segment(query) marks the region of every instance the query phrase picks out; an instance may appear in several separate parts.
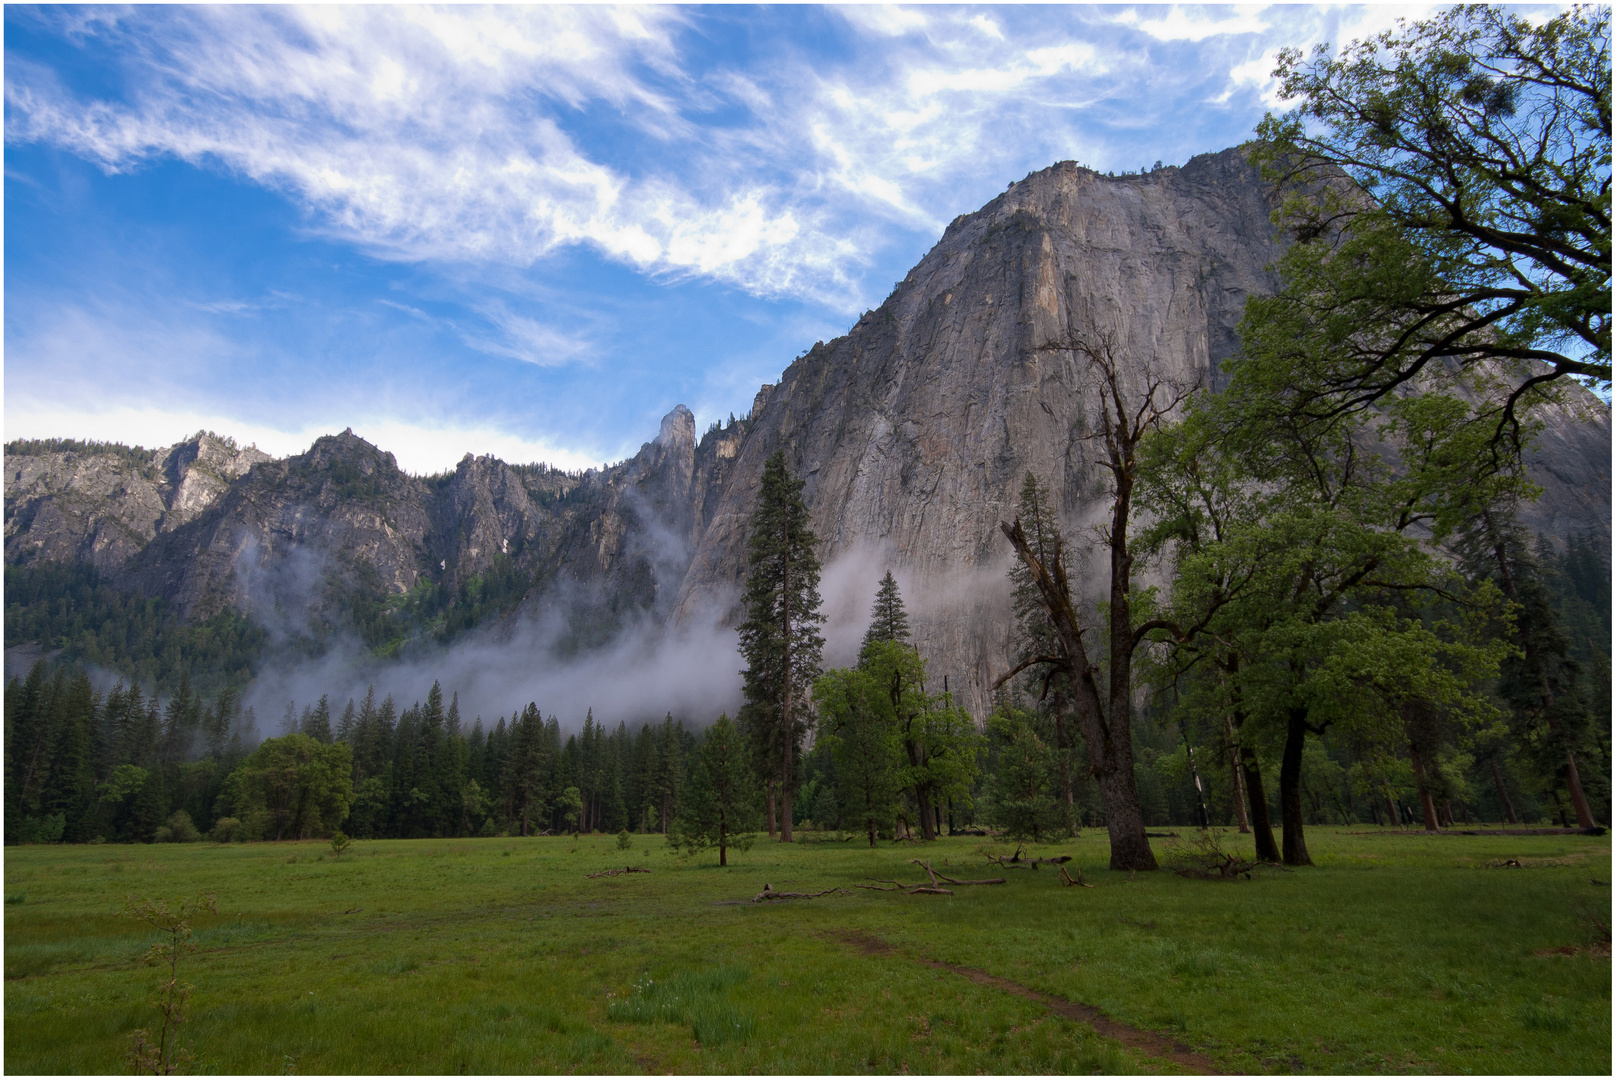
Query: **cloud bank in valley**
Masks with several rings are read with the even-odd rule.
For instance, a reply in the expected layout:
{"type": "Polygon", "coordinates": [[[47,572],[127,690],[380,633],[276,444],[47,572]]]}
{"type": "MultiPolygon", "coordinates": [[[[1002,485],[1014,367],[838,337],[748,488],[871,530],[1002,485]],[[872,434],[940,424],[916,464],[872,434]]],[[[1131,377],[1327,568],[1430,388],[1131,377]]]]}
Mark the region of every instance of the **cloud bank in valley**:
{"type": "MultiPolygon", "coordinates": [[[[422,699],[437,680],[446,698],[457,693],[465,725],[481,717],[486,727],[533,702],[568,730],[577,730],[588,711],[607,724],[654,722],[670,713],[690,726],[705,727],[723,710],[733,715],[742,703],[740,670],[745,666],[734,627],[725,625],[736,597],[714,598],[699,614],[680,625],[659,626],[647,620],[629,625],[604,647],[563,657],[556,651],[565,631],[552,605],[542,613],[524,612],[503,626],[483,629],[445,646],[425,647],[401,660],[378,661],[353,638],[338,639],[321,657],[293,659],[283,648],[259,674],[243,699],[256,713],[259,737],[276,736],[288,700],[300,710],[326,694],[335,715],[350,698],[358,702],[373,685],[378,701],[390,694],[400,710],[422,699]]],[[[855,664],[881,575],[892,568],[910,612],[935,618],[1007,593],[1004,564],[936,581],[924,581],[895,564],[890,552],[877,545],[863,545],[838,555],[822,569],[821,588],[826,668],[855,664]]],[[[250,609],[281,646],[308,630],[288,612],[307,611],[323,571],[316,556],[297,551],[268,574],[245,577],[250,609]]]]}

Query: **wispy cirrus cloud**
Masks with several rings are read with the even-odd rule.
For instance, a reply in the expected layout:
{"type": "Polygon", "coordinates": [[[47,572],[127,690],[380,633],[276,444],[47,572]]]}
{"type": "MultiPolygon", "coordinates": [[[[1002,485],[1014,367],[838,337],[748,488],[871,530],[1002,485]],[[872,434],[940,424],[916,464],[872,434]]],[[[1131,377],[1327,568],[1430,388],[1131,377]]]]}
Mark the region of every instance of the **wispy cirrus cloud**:
{"type": "MultiPolygon", "coordinates": [[[[812,338],[833,336],[907,271],[955,215],[975,209],[1022,175],[1068,158],[1105,171],[1176,162],[1247,139],[1262,110],[1279,106],[1271,74],[1277,49],[1360,38],[1428,8],[1142,6],[747,8],[461,7],[164,7],[7,9],[8,206],[22,207],[8,239],[7,423],[28,418],[12,401],[68,401],[83,388],[159,410],[214,407],[233,423],[304,433],[362,417],[397,420],[413,447],[451,448],[416,431],[566,433],[577,460],[636,446],[662,413],[682,399],[705,419],[740,411],[812,338]],[[194,212],[169,194],[174,183],[200,195],[194,212]],[[109,295],[119,309],[81,318],[109,295]],[[76,204],[72,184],[106,199],[76,204]]],[[[87,401],[74,431],[94,429],[102,402],[87,401]]]]}
{"type": "Polygon", "coordinates": [[[778,41],[770,55],[697,62],[689,45],[693,15],[677,9],[529,8],[223,7],[63,14],[63,33],[117,44],[126,93],[96,97],[69,90],[48,70],[23,61],[7,72],[8,139],[49,141],[118,171],[164,157],[220,168],[288,195],[309,211],[311,226],[389,259],[529,264],[582,245],[650,276],[718,281],[761,296],[795,296],[851,311],[870,300],[861,279],[883,246],[883,229],[934,231],[978,195],[982,174],[1018,173],[1061,156],[1104,156],[1105,103],[1150,63],[1137,42],[1254,34],[1266,25],[1255,12],[1226,16],[1176,8],[1126,29],[1092,9],[839,9],[848,47],[831,58],[778,41]]]}
{"type": "Polygon", "coordinates": [[[620,137],[657,142],[691,137],[696,129],[682,111],[691,81],[674,60],[670,35],[680,16],[666,8],[637,12],[603,8],[397,9],[332,7],[308,9],[227,8],[171,9],[159,24],[124,21],[100,27],[126,42],[133,88],[126,101],[84,100],[33,70],[19,70],[7,81],[9,139],[51,141],[118,171],[164,155],[201,165],[216,163],[306,203],[325,228],[391,258],[529,263],[569,245],[585,244],[649,274],[702,275],[764,294],[810,294],[845,289],[846,246],[768,183],[740,179],[718,191],[696,189],[676,178],[608,164],[584,151],[560,120],[602,104],[618,111],[620,137]]]}

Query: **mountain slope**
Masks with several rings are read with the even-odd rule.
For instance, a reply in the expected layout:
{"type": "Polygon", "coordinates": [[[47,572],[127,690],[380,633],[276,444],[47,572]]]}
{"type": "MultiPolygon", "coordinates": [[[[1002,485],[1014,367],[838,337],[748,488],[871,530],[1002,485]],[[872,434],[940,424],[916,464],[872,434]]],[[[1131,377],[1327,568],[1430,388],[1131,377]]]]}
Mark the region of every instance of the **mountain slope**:
{"type": "MultiPolygon", "coordinates": [[[[554,625],[563,650],[600,644],[634,621],[689,629],[716,617],[732,621],[745,568],[746,532],[765,458],[779,447],[802,476],[827,572],[825,594],[833,616],[829,659],[846,661],[881,572],[898,571],[923,653],[979,713],[1010,654],[1009,551],[996,525],[1014,514],[1021,478],[1029,468],[1056,492],[1075,543],[1076,577],[1099,583],[1083,537],[1109,497],[1089,439],[1099,401],[1071,341],[1107,337],[1135,380],[1148,372],[1183,386],[1216,386],[1220,362],[1234,352],[1245,297],[1276,285],[1268,267],[1281,253],[1264,184],[1238,149],[1144,175],[1107,177],[1066,162],[1026,177],[976,213],[960,217],[885,301],[834,342],[818,344],[760,392],[749,417],[696,439],[693,415],[679,405],[635,457],[605,470],[576,474],[467,456],[450,475],[410,478],[386,454],[350,433],[320,439],[308,453],[278,462],[204,437],[154,454],[88,455],[13,444],[6,461],[6,562],[91,561],[125,587],[164,597],[192,620],[235,606],[272,625],[313,621],[330,633],[352,627],[382,652],[418,636],[445,638],[520,610],[554,625]]],[[[1528,526],[1558,538],[1589,530],[1610,546],[1610,414],[1589,393],[1571,392],[1572,404],[1551,411],[1530,465],[1545,494],[1526,514],[1528,526]]]]}

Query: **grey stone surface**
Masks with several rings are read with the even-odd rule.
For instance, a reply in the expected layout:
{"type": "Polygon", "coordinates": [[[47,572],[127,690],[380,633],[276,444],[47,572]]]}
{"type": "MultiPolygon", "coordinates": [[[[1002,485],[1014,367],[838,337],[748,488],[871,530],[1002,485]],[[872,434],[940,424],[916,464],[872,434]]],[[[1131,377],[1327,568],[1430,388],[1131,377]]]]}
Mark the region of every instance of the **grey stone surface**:
{"type": "MultiPolygon", "coordinates": [[[[959,217],[879,308],[865,313],[844,337],[817,345],[757,394],[751,417],[696,437],[694,416],[678,405],[633,459],[578,475],[469,455],[445,477],[411,478],[387,454],[349,433],[320,439],[308,453],[277,462],[206,437],[154,453],[146,464],[87,454],[22,455],[6,460],[6,561],[90,561],[124,584],[168,597],[193,619],[234,603],[260,615],[326,608],[334,585],[379,579],[389,592],[458,584],[509,557],[535,580],[523,610],[568,621],[584,646],[634,618],[667,624],[670,632],[716,616],[733,621],[745,567],[746,532],[764,460],[778,447],[803,477],[827,573],[827,598],[859,633],[879,576],[890,566],[904,584],[918,644],[933,666],[978,714],[1010,654],[1009,550],[996,525],[1014,514],[1021,478],[1029,468],[1058,494],[1084,591],[1103,588],[1092,530],[1110,495],[1090,439],[1099,402],[1087,367],[1069,347],[1075,337],[1109,336],[1133,383],[1151,374],[1182,386],[1215,385],[1219,363],[1233,352],[1245,297],[1275,287],[1268,266],[1281,254],[1263,184],[1237,149],[1143,175],[1110,178],[1065,162],[1027,177],[976,213],[959,217]]],[[[1576,389],[1551,413],[1530,465],[1545,494],[1527,513],[1528,525],[1559,540],[1579,529],[1610,537],[1610,411],[1592,395],[1576,389]]]]}

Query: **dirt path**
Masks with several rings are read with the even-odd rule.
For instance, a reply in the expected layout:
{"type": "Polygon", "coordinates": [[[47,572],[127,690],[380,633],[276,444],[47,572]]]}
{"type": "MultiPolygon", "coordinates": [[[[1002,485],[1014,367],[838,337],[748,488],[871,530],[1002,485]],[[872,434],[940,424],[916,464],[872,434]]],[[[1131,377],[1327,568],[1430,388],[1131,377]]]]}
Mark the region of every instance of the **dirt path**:
{"type": "Polygon", "coordinates": [[[1096,1007],[1067,1001],[974,968],[950,964],[922,957],[904,956],[893,946],[872,934],[859,931],[832,932],[835,939],[858,948],[867,955],[906,958],[935,969],[946,970],[965,977],[978,984],[991,987],[1043,1005],[1064,1018],[1090,1026],[1097,1034],[1117,1040],[1133,1050],[1153,1058],[1171,1062],[1197,1074],[1221,1075],[1221,1071],[1209,1058],[1162,1034],[1133,1027],[1113,1019],[1096,1007]]]}

